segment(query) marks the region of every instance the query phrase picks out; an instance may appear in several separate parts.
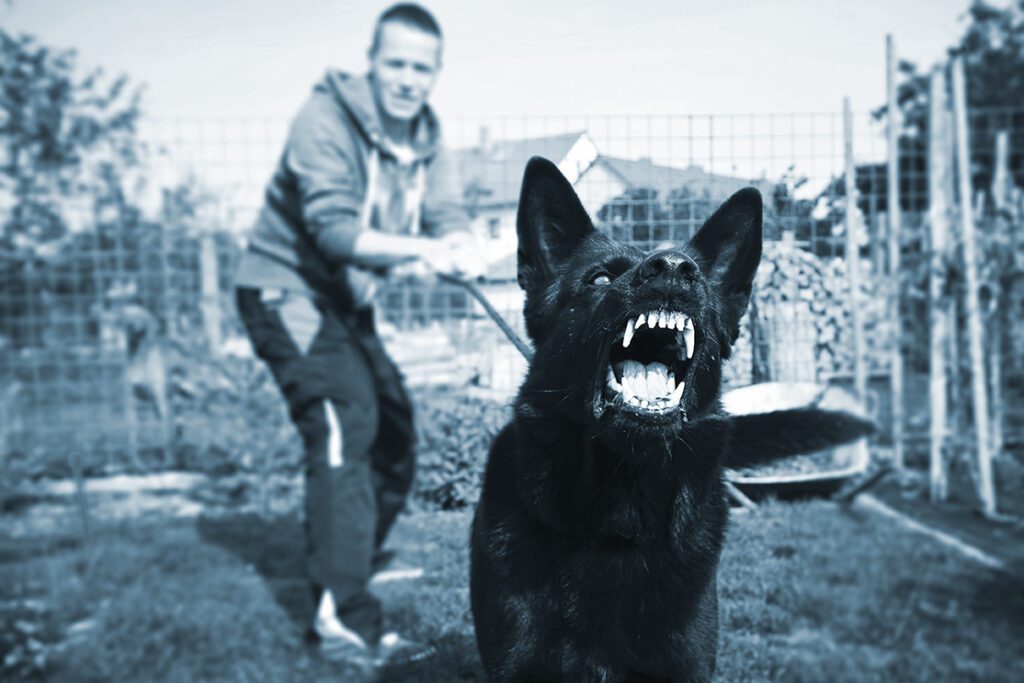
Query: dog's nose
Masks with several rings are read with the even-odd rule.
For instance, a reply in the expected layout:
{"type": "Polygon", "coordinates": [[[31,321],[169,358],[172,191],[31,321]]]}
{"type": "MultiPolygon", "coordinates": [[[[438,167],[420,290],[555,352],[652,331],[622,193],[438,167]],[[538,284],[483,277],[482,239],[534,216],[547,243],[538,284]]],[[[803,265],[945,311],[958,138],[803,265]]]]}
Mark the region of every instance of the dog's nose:
{"type": "Polygon", "coordinates": [[[649,255],[641,265],[639,274],[642,281],[647,281],[660,276],[667,280],[681,279],[688,280],[693,278],[698,272],[698,266],[694,261],[682,252],[675,250],[662,250],[649,255]]]}

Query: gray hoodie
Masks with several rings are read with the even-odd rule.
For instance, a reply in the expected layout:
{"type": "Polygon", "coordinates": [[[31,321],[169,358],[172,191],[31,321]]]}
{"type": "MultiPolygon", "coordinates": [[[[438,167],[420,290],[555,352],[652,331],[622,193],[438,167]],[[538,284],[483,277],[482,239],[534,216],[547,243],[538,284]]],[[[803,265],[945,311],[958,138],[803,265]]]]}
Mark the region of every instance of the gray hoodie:
{"type": "Polygon", "coordinates": [[[361,230],[374,229],[392,233],[438,235],[468,230],[468,219],[460,204],[461,196],[451,161],[441,149],[439,124],[431,109],[425,105],[414,123],[413,158],[399,161],[383,133],[368,76],[354,76],[330,70],[312,93],[292,123],[283,153],[265,192],[265,200],[236,273],[235,286],[297,290],[321,294],[347,308],[361,304],[361,282],[366,277],[349,262],[354,241],[361,230]]]}

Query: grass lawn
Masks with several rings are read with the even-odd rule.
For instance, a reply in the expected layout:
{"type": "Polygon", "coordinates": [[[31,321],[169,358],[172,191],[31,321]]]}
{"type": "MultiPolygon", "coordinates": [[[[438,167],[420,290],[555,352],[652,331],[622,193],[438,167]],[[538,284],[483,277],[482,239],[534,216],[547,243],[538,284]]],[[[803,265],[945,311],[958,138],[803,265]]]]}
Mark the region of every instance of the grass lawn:
{"type": "MultiPolygon", "coordinates": [[[[296,516],[266,520],[249,515],[176,521],[160,520],[101,526],[87,548],[71,537],[0,539],[0,679],[35,678],[59,681],[360,681],[359,674],[318,660],[303,644],[302,633],[313,609],[302,571],[302,531],[296,516]],[[48,653],[38,668],[28,665],[32,651],[48,653]]],[[[720,681],[1024,681],[1024,592],[1021,577],[992,573],[865,512],[844,511],[826,502],[766,503],[757,512],[734,516],[720,571],[722,630],[718,669],[720,681]]],[[[466,512],[418,513],[402,517],[390,545],[400,550],[399,562],[424,567],[423,579],[381,585],[388,626],[437,645],[440,653],[427,663],[383,672],[380,681],[482,681],[468,608],[466,545],[470,515],[466,512]]]]}

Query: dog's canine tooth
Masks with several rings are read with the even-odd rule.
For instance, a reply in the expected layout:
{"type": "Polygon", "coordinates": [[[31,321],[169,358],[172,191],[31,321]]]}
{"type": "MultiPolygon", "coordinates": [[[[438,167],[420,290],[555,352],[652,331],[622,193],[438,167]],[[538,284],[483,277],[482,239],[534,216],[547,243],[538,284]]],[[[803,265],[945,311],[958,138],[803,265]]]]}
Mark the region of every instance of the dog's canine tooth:
{"type": "Polygon", "coordinates": [[[687,359],[691,359],[694,351],[695,335],[695,330],[692,321],[687,317],[684,328],[684,336],[687,348],[687,359]]]}
{"type": "Polygon", "coordinates": [[[631,319],[627,322],[622,343],[623,348],[628,348],[629,344],[630,344],[635,332],[634,325],[634,321],[631,319]]]}
{"type": "Polygon", "coordinates": [[[673,391],[671,395],[670,402],[673,405],[679,404],[681,400],[685,387],[685,381],[680,381],[678,385],[673,391]]]}

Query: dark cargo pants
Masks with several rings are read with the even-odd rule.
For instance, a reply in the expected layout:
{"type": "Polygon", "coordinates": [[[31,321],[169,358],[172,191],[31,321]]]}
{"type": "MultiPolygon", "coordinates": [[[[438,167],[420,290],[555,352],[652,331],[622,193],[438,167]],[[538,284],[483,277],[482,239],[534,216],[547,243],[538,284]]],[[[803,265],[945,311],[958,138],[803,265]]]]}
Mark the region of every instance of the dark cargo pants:
{"type": "Polygon", "coordinates": [[[278,290],[238,288],[237,307],[258,356],[267,363],[288,404],[290,415],[302,438],[305,452],[305,521],[308,571],[316,596],[324,589],[331,590],[340,619],[371,644],[380,638],[380,605],[368,589],[372,560],[405,503],[414,476],[414,437],[412,407],[397,368],[387,355],[376,332],[370,309],[355,313],[336,311],[302,293],[278,290]]]}

